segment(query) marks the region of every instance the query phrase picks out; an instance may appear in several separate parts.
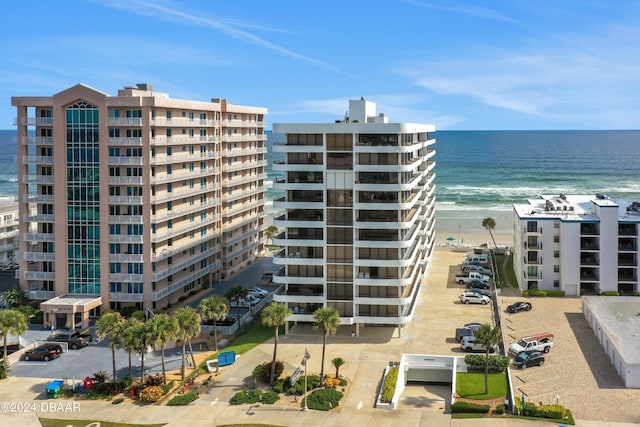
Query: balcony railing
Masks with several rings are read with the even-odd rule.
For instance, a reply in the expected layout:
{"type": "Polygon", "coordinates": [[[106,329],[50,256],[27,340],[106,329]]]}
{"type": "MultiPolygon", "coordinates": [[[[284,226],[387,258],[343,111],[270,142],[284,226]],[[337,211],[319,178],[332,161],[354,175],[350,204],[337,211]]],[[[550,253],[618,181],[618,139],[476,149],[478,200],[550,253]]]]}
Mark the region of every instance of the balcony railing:
{"type": "Polygon", "coordinates": [[[29,136],[25,136],[27,137],[22,137],[22,144],[25,145],[53,145],[54,141],[53,142],[53,137],[47,137],[29,136]]]}

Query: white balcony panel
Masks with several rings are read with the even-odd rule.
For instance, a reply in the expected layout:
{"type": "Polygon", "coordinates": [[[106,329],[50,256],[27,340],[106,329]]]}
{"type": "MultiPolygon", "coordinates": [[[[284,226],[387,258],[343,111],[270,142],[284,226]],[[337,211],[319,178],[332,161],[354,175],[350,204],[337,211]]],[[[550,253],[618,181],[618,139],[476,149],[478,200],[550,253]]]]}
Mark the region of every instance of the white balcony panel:
{"type": "Polygon", "coordinates": [[[325,207],[325,203],[323,201],[313,202],[307,201],[307,202],[275,201],[273,203],[273,207],[277,209],[321,209],[325,207]]]}
{"type": "Polygon", "coordinates": [[[143,282],[144,278],[144,274],[137,274],[117,273],[109,273],[109,281],[116,282],[125,282],[129,283],[138,282],[143,282]]]}
{"type": "Polygon", "coordinates": [[[277,265],[324,265],[325,263],[324,259],[320,258],[311,258],[289,257],[273,257],[272,262],[277,265]]]}
{"type": "Polygon", "coordinates": [[[109,254],[109,262],[123,262],[142,263],[144,260],[144,255],[140,254],[109,254]]]}
{"type": "Polygon", "coordinates": [[[143,243],[145,238],[141,235],[109,235],[108,242],[111,243],[143,243]]]}
{"type": "Polygon", "coordinates": [[[26,233],[22,236],[24,241],[47,242],[53,242],[55,239],[55,235],[52,233],[26,233]]]}
{"type": "Polygon", "coordinates": [[[293,295],[277,294],[273,294],[273,301],[285,303],[322,303],[327,299],[322,295],[317,296],[305,295],[293,295]]]}
{"type": "Polygon", "coordinates": [[[403,298],[381,298],[359,297],[354,297],[354,301],[356,304],[371,305],[405,305],[411,303],[411,297],[403,298]]]}
{"type": "Polygon", "coordinates": [[[411,246],[415,243],[409,240],[401,241],[383,241],[361,240],[355,240],[353,243],[353,247],[375,248],[406,248],[411,246]]]}
{"type": "Polygon", "coordinates": [[[295,183],[277,182],[273,182],[273,190],[324,190],[325,186],[324,183],[295,183]]]}
{"type": "Polygon", "coordinates": [[[27,280],[38,280],[51,281],[55,280],[55,272],[30,271],[24,271],[23,274],[23,278],[27,280]]]}
{"type": "Polygon", "coordinates": [[[281,219],[279,220],[274,220],[274,224],[278,227],[286,227],[309,228],[324,228],[324,221],[310,220],[299,221],[297,220],[285,220],[281,219]]]}
{"type": "Polygon", "coordinates": [[[55,261],[55,253],[49,252],[26,252],[22,254],[25,261],[55,261]]]}
{"type": "Polygon", "coordinates": [[[283,284],[309,284],[322,285],[325,280],[323,277],[291,277],[278,275],[274,275],[273,280],[274,283],[283,284]]]}
{"type": "Polygon", "coordinates": [[[324,246],[324,240],[295,239],[291,238],[273,238],[273,244],[277,246],[324,246]]]}
{"type": "Polygon", "coordinates": [[[26,137],[22,137],[22,141],[21,139],[23,145],[53,145],[54,141],[53,142],[53,137],[44,137],[32,136],[28,136],[26,137]]]}
{"type": "Polygon", "coordinates": [[[119,146],[142,146],[142,137],[118,137],[116,138],[108,138],[108,145],[119,146]]]}
{"type": "Polygon", "coordinates": [[[110,156],[108,162],[111,165],[143,165],[143,158],[140,156],[110,156]]]}
{"type": "Polygon", "coordinates": [[[112,224],[143,224],[143,215],[110,215],[108,218],[108,222],[112,224]]]}
{"type": "Polygon", "coordinates": [[[324,164],[294,164],[276,163],[274,162],[272,167],[274,171],[282,171],[282,172],[286,171],[307,172],[320,172],[324,171],[324,164]]]}
{"type": "Polygon", "coordinates": [[[110,301],[119,302],[142,302],[144,299],[144,294],[140,293],[119,293],[113,292],[109,294],[110,301]]]}
{"type": "Polygon", "coordinates": [[[27,293],[28,298],[34,300],[47,300],[51,299],[55,296],[53,291],[33,290],[28,290],[27,293]]]}
{"type": "Polygon", "coordinates": [[[405,260],[378,260],[364,259],[360,260],[358,259],[354,259],[354,267],[369,267],[373,266],[380,267],[406,267],[411,266],[415,261],[411,259],[405,260]]]}

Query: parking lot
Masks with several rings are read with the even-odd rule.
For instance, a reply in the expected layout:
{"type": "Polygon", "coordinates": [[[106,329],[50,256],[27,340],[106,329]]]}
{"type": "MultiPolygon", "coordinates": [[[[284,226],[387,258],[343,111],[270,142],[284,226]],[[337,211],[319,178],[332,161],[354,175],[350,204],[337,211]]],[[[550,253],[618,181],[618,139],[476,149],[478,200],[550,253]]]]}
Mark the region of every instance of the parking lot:
{"type": "MultiPolygon", "coordinates": [[[[512,367],[513,387],[515,395],[525,394],[528,400],[548,404],[557,402],[571,409],[575,417],[582,419],[640,423],[640,408],[637,404],[640,399],[640,390],[625,388],[590,328],[582,315],[580,298],[534,298],[510,297],[498,295],[497,299],[503,324],[504,338],[506,346],[522,337],[542,332],[554,333],[554,348],[547,354],[544,366],[519,370],[512,367]],[[533,307],[532,311],[509,314],[505,311],[507,306],[519,300],[532,301],[533,307]]],[[[468,322],[494,322],[492,311],[489,306],[461,304],[457,299],[466,286],[455,283],[454,276],[460,271],[459,266],[466,254],[442,250],[436,252],[422,294],[421,303],[416,312],[417,322],[429,324],[428,331],[424,331],[424,354],[454,354],[463,357],[465,353],[454,339],[455,329],[468,322]]]]}

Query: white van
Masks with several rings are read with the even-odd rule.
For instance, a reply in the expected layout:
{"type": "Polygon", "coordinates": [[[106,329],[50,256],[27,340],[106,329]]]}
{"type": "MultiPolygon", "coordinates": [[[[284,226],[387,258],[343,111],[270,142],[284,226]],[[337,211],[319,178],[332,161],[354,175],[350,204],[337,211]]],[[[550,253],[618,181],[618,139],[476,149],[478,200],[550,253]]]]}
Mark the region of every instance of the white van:
{"type": "Polygon", "coordinates": [[[466,263],[473,262],[488,263],[489,261],[489,257],[485,255],[470,255],[466,257],[464,262],[466,263]]]}

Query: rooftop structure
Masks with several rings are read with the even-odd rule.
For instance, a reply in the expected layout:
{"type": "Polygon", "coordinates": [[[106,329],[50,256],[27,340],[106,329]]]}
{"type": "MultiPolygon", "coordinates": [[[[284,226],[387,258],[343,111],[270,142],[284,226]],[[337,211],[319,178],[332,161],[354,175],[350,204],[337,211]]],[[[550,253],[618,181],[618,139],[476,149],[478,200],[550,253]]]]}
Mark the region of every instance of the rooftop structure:
{"type": "Polygon", "coordinates": [[[342,324],[352,324],[356,335],[361,325],[371,324],[397,327],[400,333],[413,316],[416,301],[434,244],[434,227],[435,173],[433,125],[406,123],[391,123],[383,113],[377,114],[375,103],[361,99],[349,101],[349,110],[345,117],[332,123],[274,124],[273,132],[286,134],[286,143],[274,146],[274,151],[285,153],[286,161],[274,165],[274,170],[284,172],[284,178],[275,182],[274,188],[285,191],[285,196],[273,203],[286,213],[273,221],[284,232],[274,238],[274,243],[285,248],[274,256],[274,263],[281,266],[272,280],[281,285],[274,294],[274,300],[285,303],[294,313],[288,320],[295,322],[313,322],[313,311],[324,306],[333,307],[339,312],[342,324]]]}

